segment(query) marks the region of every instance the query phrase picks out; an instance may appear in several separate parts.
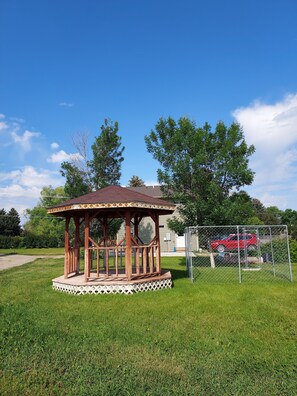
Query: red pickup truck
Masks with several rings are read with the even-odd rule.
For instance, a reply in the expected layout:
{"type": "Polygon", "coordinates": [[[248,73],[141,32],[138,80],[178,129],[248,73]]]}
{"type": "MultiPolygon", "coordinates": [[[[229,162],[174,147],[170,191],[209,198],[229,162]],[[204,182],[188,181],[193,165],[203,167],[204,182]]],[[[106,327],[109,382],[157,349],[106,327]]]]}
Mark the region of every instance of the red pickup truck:
{"type": "Polygon", "coordinates": [[[212,240],[211,245],[212,250],[222,253],[226,251],[238,251],[238,244],[240,250],[247,248],[248,251],[252,251],[256,249],[258,245],[259,241],[255,234],[246,233],[244,234],[230,234],[227,238],[212,240]]]}

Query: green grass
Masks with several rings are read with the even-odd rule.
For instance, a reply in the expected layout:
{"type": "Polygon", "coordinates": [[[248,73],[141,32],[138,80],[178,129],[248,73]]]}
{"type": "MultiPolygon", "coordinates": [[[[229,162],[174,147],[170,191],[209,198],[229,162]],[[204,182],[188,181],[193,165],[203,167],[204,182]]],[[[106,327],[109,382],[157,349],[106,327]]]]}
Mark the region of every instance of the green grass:
{"type": "Polygon", "coordinates": [[[74,296],[52,291],[51,279],[63,273],[63,260],[48,258],[0,273],[0,395],[7,395],[217,395],[297,395],[297,284],[288,282],[262,284],[209,284],[202,282],[191,283],[187,277],[183,260],[179,258],[163,258],[163,266],[172,270],[174,281],[174,289],[143,293],[131,296],[120,295],[74,296]]]}
{"type": "Polygon", "coordinates": [[[19,248],[15,249],[0,249],[0,254],[11,254],[30,255],[57,255],[64,254],[64,248],[19,248]]]}

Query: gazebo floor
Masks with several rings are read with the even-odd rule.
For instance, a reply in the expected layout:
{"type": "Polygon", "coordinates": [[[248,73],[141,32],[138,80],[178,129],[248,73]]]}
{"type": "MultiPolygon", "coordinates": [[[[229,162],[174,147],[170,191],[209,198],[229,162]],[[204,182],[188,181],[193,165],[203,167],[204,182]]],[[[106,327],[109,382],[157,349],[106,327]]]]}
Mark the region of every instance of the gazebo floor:
{"type": "Polygon", "coordinates": [[[154,291],[166,288],[171,288],[172,284],[171,271],[165,271],[160,274],[136,276],[132,280],[128,280],[126,274],[117,274],[101,275],[97,277],[96,273],[91,273],[88,282],[85,282],[83,272],[82,274],[74,275],[65,279],[63,275],[52,280],[54,290],[76,295],[93,294],[132,294],[147,291],[154,291]]]}

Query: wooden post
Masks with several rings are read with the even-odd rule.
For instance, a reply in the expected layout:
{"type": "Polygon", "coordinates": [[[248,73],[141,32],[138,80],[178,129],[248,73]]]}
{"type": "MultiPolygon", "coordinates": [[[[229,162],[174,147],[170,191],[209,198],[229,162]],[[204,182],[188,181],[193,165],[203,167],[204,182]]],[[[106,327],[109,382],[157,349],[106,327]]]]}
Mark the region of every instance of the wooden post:
{"type": "Polygon", "coordinates": [[[126,243],[125,262],[125,269],[128,280],[131,280],[132,274],[132,260],[131,241],[131,215],[130,211],[126,211],[125,216],[125,235],[126,243]]]}
{"type": "Polygon", "coordinates": [[[115,264],[116,268],[115,273],[117,277],[118,275],[118,248],[116,245],[115,252],[115,264]]]}
{"type": "Polygon", "coordinates": [[[147,247],[143,247],[142,256],[143,270],[143,274],[146,274],[147,272],[147,247]]]}
{"type": "Polygon", "coordinates": [[[156,214],[155,219],[155,226],[156,244],[156,270],[159,274],[161,271],[161,256],[160,241],[159,222],[159,216],[160,215],[156,214]]]}
{"type": "Polygon", "coordinates": [[[98,279],[100,275],[100,251],[98,248],[96,251],[96,262],[97,274],[98,279]]]}
{"type": "MultiPolygon", "coordinates": [[[[104,238],[104,247],[107,247],[108,235],[108,222],[107,217],[104,217],[103,220],[104,238]]],[[[108,265],[109,257],[109,253],[108,249],[104,249],[103,253],[104,257],[104,264],[106,275],[108,275],[108,270],[109,266],[108,265]]]]}
{"type": "Polygon", "coordinates": [[[89,220],[89,213],[87,210],[85,213],[85,229],[84,248],[84,278],[85,282],[87,282],[90,275],[90,269],[89,250],[89,233],[90,229],[89,220]]]}
{"type": "Polygon", "coordinates": [[[154,272],[154,247],[153,245],[149,247],[149,272],[152,273],[154,272]]]}
{"type": "Polygon", "coordinates": [[[66,216],[65,229],[65,248],[64,267],[64,277],[65,279],[68,277],[69,271],[68,265],[69,263],[69,229],[70,217],[68,216],[66,216]]]}
{"type": "Polygon", "coordinates": [[[139,222],[140,224],[139,218],[136,214],[134,217],[134,233],[136,237],[137,242],[138,241],[139,235],[139,222]]]}
{"type": "Polygon", "coordinates": [[[75,225],[75,255],[76,269],[76,273],[79,274],[80,268],[80,241],[79,222],[79,217],[75,217],[74,219],[75,225]]]}
{"type": "MultiPolygon", "coordinates": [[[[136,241],[139,245],[139,225],[140,221],[138,216],[136,214],[134,217],[134,232],[136,241]]],[[[138,247],[136,247],[135,252],[135,258],[136,274],[139,275],[140,275],[140,248],[138,247]]]]}

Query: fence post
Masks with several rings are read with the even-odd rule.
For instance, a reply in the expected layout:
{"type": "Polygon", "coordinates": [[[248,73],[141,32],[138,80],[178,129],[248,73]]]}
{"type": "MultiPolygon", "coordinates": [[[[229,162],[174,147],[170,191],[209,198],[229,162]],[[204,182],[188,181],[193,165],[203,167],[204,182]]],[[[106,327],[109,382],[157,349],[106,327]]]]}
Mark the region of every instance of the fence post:
{"type": "MultiPolygon", "coordinates": [[[[272,261],[273,267],[273,271],[274,277],[276,276],[275,265],[274,257],[274,253],[272,239],[271,227],[269,227],[270,240],[271,252],[272,261]]],[[[269,262],[269,259],[268,260],[269,262]]]]}
{"type": "Polygon", "coordinates": [[[191,234],[191,227],[187,227],[185,231],[186,231],[186,236],[185,240],[186,244],[186,261],[187,269],[191,280],[193,283],[193,274],[192,261],[192,257],[191,240],[190,242],[191,234]]]}
{"type": "Polygon", "coordinates": [[[241,271],[241,267],[240,252],[239,234],[239,226],[237,226],[237,235],[238,251],[238,262],[239,278],[239,283],[242,283],[241,271]]]}
{"type": "Polygon", "coordinates": [[[289,241],[288,234],[288,228],[286,224],[285,228],[286,232],[287,245],[288,257],[289,266],[290,278],[291,283],[293,281],[292,272],[291,260],[290,255],[289,241]]]}

